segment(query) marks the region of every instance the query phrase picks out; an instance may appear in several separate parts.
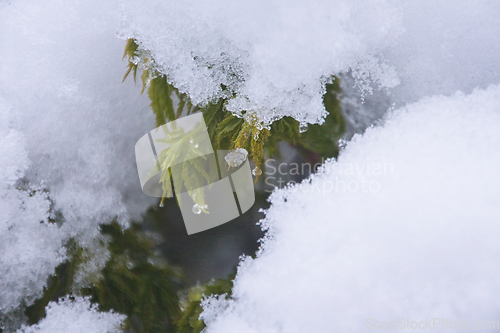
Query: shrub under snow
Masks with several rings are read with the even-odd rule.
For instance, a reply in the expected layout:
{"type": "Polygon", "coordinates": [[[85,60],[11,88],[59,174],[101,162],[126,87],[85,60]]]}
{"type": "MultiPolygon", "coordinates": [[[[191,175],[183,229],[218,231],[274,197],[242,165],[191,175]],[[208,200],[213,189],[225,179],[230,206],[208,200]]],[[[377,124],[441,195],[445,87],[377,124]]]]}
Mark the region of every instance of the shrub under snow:
{"type": "MultiPolygon", "coordinates": [[[[343,81],[348,117],[358,131],[394,103],[399,107],[429,95],[471,91],[500,81],[499,5],[496,0],[468,1],[327,1],[132,1],[49,1],[15,0],[0,2],[0,232],[0,313],[4,314],[40,295],[49,275],[64,258],[63,244],[72,237],[96,255],[86,272],[97,271],[107,255],[97,246],[98,225],[117,217],[122,224],[145,209],[152,201],[141,193],[133,157],[135,141],[154,126],[146,97],[130,81],[120,83],[126,67],[121,61],[124,43],[115,37],[134,38],[153,55],[160,72],[197,104],[237,92],[226,108],[232,112],[253,111],[264,123],[288,115],[302,122],[319,123],[326,114],[321,101],[324,85],[334,75],[350,72],[343,81]],[[365,94],[379,87],[387,88],[392,95],[379,94],[362,106],[357,103],[358,90],[349,90],[353,84],[365,94]],[[51,213],[59,211],[65,219],[61,227],[48,221],[51,213]]],[[[394,113],[384,127],[375,128],[350,143],[337,164],[329,161],[324,167],[353,164],[368,174],[320,174],[302,185],[275,193],[264,225],[270,230],[259,259],[243,262],[235,284],[235,302],[208,302],[204,313],[210,332],[279,331],[350,331],[363,326],[367,316],[388,320],[405,315],[490,319],[500,307],[493,297],[498,290],[498,241],[498,165],[498,86],[471,94],[427,99],[394,113]],[[348,186],[352,180],[376,192],[336,192],[336,186],[348,186]],[[382,175],[374,174],[375,164],[382,163],[382,175]],[[310,192],[317,188],[330,192],[310,192]]],[[[54,302],[40,325],[26,330],[53,331],[71,324],[114,329],[119,322],[116,315],[95,313],[85,300],[54,302]]]]}

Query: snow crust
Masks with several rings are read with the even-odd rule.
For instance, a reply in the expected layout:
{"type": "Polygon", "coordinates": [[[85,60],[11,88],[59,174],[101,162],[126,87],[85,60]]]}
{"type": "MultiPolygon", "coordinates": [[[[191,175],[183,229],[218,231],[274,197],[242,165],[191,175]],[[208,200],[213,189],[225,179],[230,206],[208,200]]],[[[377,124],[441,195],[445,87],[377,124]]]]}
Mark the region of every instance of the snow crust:
{"type": "Polygon", "coordinates": [[[397,321],[401,318],[416,321],[438,318],[450,321],[468,321],[469,330],[475,321],[496,320],[500,307],[497,295],[500,291],[500,242],[500,153],[500,85],[468,94],[456,93],[449,97],[439,96],[427,98],[391,113],[383,126],[369,128],[364,135],[353,137],[337,161],[331,160],[325,163],[322,170],[301,184],[274,192],[271,197],[272,205],[261,224],[268,231],[257,259],[245,258],[240,265],[233,290],[234,300],[205,299],[203,317],[208,323],[207,333],[246,332],[350,332],[370,331],[366,321],[397,321]]]}

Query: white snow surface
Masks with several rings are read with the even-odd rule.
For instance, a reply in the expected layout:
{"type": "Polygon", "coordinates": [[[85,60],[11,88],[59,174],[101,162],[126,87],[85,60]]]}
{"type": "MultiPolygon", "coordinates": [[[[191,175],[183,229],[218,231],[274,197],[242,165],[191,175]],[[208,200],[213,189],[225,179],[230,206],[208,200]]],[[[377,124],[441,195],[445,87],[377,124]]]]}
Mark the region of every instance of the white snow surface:
{"type": "Polygon", "coordinates": [[[227,103],[226,108],[236,114],[246,111],[254,112],[265,125],[285,115],[293,117],[303,123],[320,123],[326,114],[321,98],[325,83],[334,75],[350,72],[356,80],[355,84],[364,96],[384,87],[392,94],[389,104],[403,105],[433,94],[451,94],[458,90],[469,92],[476,87],[485,87],[500,81],[500,44],[498,34],[500,30],[500,3],[494,0],[461,1],[336,0],[288,1],[277,0],[253,1],[229,0],[210,1],[192,0],[181,2],[153,0],[145,2],[133,2],[124,6],[125,19],[121,34],[123,38],[136,38],[142,49],[148,50],[156,61],[158,70],[165,75],[172,84],[188,94],[195,103],[204,103],[217,98],[238,94],[227,103]]]}
{"type": "Polygon", "coordinates": [[[75,300],[65,299],[61,299],[57,302],[50,302],[46,308],[47,316],[35,325],[27,327],[25,326],[18,330],[17,333],[114,333],[122,332],[120,327],[127,316],[111,312],[99,312],[96,305],[91,305],[88,298],[76,297],[75,300]]]}
{"type": "Polygon", "coordinates": [[[57,209],[61,210],[67,221],[74,222],[74,232],[78,234],[80,226],[85,229],[91,220],[102,221],[118,216],[123,223],[130,214],[138,216],[137,207],[143,208],[147,198],[135,191],[138,179],[134,161],[134,147],[136,140],[155,125],[149,108],[147,96],[141,95],[139,86],[135,87],[132,80],[121,83],[126,69],[126,62],[122,62],[124,43],[116,37],[116,31],[121,21],[118,4],[114,2],[49,0],[43,4],[27,0],[19,0],[1,4],[0,40],[4,46],[0,54],[0,94],[11,107],[11,127],[23,133],[26,138],[28,154],[33,163],[28,174],[28,178],[46,182],[57,209]]]}
{"type": "Polygon", "coordinates": [[[99,223],[108,223],[115,217],[125,225],[131,217],[137,217],[153,201],[141,192],[134,159],[134,146],[137,139],[155,126],[152,113],[148,108],[148,100],[131,81],[121,82],[126,69],[126,62],[122,62],[124,42],[116,37],[116,31],[122,20],[117,2],[51,0],[42,2],[17,0],[13,1],[0,1],[0,127],[0,313],[7,313],[20,305],[22,300],[29,304],[40,295],[48,277],[65,258],[63,246],[69,238],[75,237],[81,245],[96,253],[95,260],[86,267],[86,274],[94,274],[107,259],[105,249],[96,246],[99,223]],[[61,227],[48,221],[58,210],[65,220],[61,227]]]}
{"type": "Polygon", "coordinates": [[[41,191],[36,191],[32,188],[19,190],[15,185],[16,180],[23,175],[29,165],[29,161],[25,147],[25,139],[21,132],[10,129],[6,126],[9,109],[4,101],[0,100],[0,145],[1,149],[0,162],[0,313],[10,312],[18,306],[20,302],[28,296],[27,303],[40,296],[48,275],[53,273],[55,266],[61,262],[64,257],[62,242],[65,236],[55,224],[50,224],[48,220],[50,203],[46,194],[41,191]]]}
{"type": "Polygon", "coordinates": [[[400,320],[421,321],[436,318],[452,321],[468,321],[469,328],[477,321],[498,321],[500,282],[500,159],[500,85],[468,94],[456,93],[450,97],[438,96],[425,99],[388,114],[384,125],[369,128],[363,136],[355,136],[338,158],[325,163],[322,170],[300,184],[274,192],[271,197],[272,205],[262,223],[268,231],[257,259],[246,258],[240,265],[233,290],[234,300],[205,299],[203,317],[208,323],[207,333],[246,332],[368,332],[369,323],[400,320]]]}
{"type": "Polygon", "coordinates": [[[126,7],[126,23],[122,31],[123,38],[137,38],[142,49],[150,51],[160,72],[164,73],[172,84],[189,95],[195,104],[202,103],[237,93],[236,97],[230,100],[226,108],[236,114],[245,111],[253,111],[265,125],[286,115],[292,116],[302,123],[320,123],[326,114],[322,101],[325,83],[331,80],[332,75],[353,67],[366,67],[365,63],[370,62],[370,69],[376,81],[385,87],[392,87],[398,83],[397,75],[386,65],[378,71],[380,60],[374,56],[402,31],[399,9],[394,1],[374,0],[363,1],[343,0],[283,1],[279,0],[237,1],[232,0],[175,2],[154,0],[145,5],[141,1],[126,7]],[[227,90],[222,90],[221,85],[227,86],[227,90]]]}

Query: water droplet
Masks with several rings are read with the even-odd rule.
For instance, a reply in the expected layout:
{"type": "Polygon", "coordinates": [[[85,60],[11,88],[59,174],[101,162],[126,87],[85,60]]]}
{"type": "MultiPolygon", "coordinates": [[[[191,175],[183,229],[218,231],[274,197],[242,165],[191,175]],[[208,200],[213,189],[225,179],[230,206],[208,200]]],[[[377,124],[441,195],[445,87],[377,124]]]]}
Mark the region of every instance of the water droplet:
{"type": "Polygon", "coordinates": [[[252,174],[255,176],[258,176],[262,174],[262,170],[258,167],[256,167],[252,170],[252,174]]]}
{"type": "Polygon", "coordinates": [[[191,139],[189,142],[195,147],[193,148],[198,148],[199,147],[198,143],[197,143],[191,139]]]}
{"type": "Polygon", "coordinates": [[[305,123],[301,123],[299,127],[299,133],[303,133],[307,131],[308,127],[309,126],[305,123]]]}
{"type": "Polygon", "coordinates": [[[259,138],[259,133],[258,132],[254,134],[254,139],[256,142],[259,138]]]}
{"type": "Polygon", "coordinates": [[[192,209],[193,213],[198,215],[201,214],[202,210],[200,205],[196,204],[195,203],[192,209]]]}
{"type": "Polygon", "coordinates": [[[241,148],[238,148],[233,151],[229,153],[224,157],[226,162],[227,162],[230,167],[236,167],[240,165],[246,160],[248,153],[245,149],[241,148]]]}
{"type": "Polygon", "coordinates": [[[164,207],[164,203],[162,201],[159,205],[160,208],[163,208],[164,207]]]}

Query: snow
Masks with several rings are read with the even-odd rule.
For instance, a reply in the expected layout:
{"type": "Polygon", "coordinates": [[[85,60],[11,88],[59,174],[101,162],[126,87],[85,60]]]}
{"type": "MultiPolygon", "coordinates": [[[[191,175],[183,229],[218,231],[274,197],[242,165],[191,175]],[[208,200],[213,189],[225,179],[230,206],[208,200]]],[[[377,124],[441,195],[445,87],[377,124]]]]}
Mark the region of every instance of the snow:
{"type": "Polygon", "coordinates": [[[148,51],[156,61],[155,69],[167,75],[168,80],[182,91],[187,93],[195,103],[206,103],[217,98],[238,94],[227,103],[226,109],[238,115],[243,111],[253,111],[265,125],[285,115],[292,116],[302,123],[320,123],[326,113],[321,102],[324,85],[332,76],[350,72],[355,79],[356,95],[368,95],[381,89],[381,94],[392,93],[384,112],[394,102],[398,107],[433,94],[451,94],[458,90],[469,92],[476,87],[484,88],[500,79],[500,63],[496,61],[500,52],[500,44],[498,40],[500,5],[494,0],[470,1],[341,1],[316,0],[312,1],[257,1],[249,2],[229,0],[212,2],[193,0],[181,3],[161,1],[125,5],[126,20],[121,31],[122,38],[137,38],[141,49],[148,51]],[[223,84],[228,90],[221,90],[223,84]]]}
{"type": "Polygon", "coordinates": [[[394,44],[384,50],[384,56],[389,64],[393,65],[401,80],[401,85],[390,90],[395,102],[401,105],[418,100],[423,97],[436,94],[452,94],[458,90],[469,93],[476,87],[485,88],[491,84],[496,84],[500,82],[500,64],[497,57],[500,52],[500,41],[497,36],[500,29],[500,23],[497,18],[500,13],[500,4],[496,1],[487,0],[475,1],[438,1],[426,0],[422,1],[404,1],[401,8],[402,16],[402,24],[406,32],[398,37],[394,44]]]}
{"type": "MultiPolygon", "coordinates": [[[[383,59],[382,63],[391,67],[390,72],[398,76],[400,84],[389,89],[378,90],[379,79],[369,74],[374,60],[367,57],[364,65],[353,69],[352,73],[341,73],[342,93],[342,104],[347,115],[348,129],[348,138],[354,132],[361,132],[368,126],[375,123],[389,108],[399,108],[428,96],[440,94],[450,95],[458,91],[469,93],[476,88],[486,88],[491,84],[498,84],[500,80],[500,63],[497,58],[500,53],[500,41],[499,37],[500,22],[497,18],[500,14],[500,4],[496,1],[485,0],[477,1],[440,1],[425,0],[421,1],[401,1],[398,6],[401,17],[401,25],[404,32],[397,36],[391,36],[392,41],[377,54],[376,58],[383,59]],[[364,104],[360,97],[359,88],[364,97],[364,104]]],[[[371,71],[375,73],[387,73],[387,69],[380,66],[371,71]]]]}
{"type": "Polygon", "coordinates": [[[23,299],[28,304],[41,294],[44,285],[49,274],[53,273],[54,269],[64,259],[64,250],[62,246],[64,235],[56,226],[48,222],[50,203],[46,193],[34,188],[22,188],[16,185],[17,179],[23,176],[30,163],[25,147],[25,138],[21,133],[7,127],[10,109],[5,101],[0,100],[0,145],[1,149],[0,160],[0,293],[0,313],[10,312],[18,306],[23,299]]]}
{"type": "Polygon", "coordinates": [[[19,333],[65,333],[69,332],[80,333],[117,333],[122,331],[119,328],[123,323],[125,316],[111,312],[99,312],[96,305],[91,305],[87,298],[77,297],[73,300],[67,299],[61,299],[57,302],[50,302],[46,308],[47,316],[37,324],[30,327],[24,327],[17,331],[19,333]]]}
{"type": "MultiPolygon", "coordinates": [[[[146,6],[141,3],[125,5],[126,21],[121,32],[123,38],[134,38],[138,40],[141,49],[149,51],[157,65],[156,69],[167,76],[168,80],[183,92],[187,92],[195,104],[208,102],[221,97],[237,96],[229,100],[226,108],[236,114],[246,111],[256,112],[259,119],[265,126],[284,115],[292,116],[302,123],[320,123],[326,114],[322,101],[325,83],[331,80],[332,75],[370,62],[370,69],[389,68],[375,55],[402,31],[398,7],[391,1],[323,1],[241,1],[227,0],[222,1],[191,1],[179,3],[166,1],[152,1],[146,6]],[[221,85],[228,89],[222,90],[221,85]]],[[[391,87],[397,84],[397,75],[389,70],[373,70],[371,73],[382,86],[391,87]]]]}
{"type": "Polygon", "coordinates": [[[301,184],[274,192],[271,197],[272,205],[262,223],[268,231],[257,259],[245,258],[240,265],[233,290],[234,300],[209,299],[204,302],[205,312],[201,315],[208,323],[207,333],[247,332],[358,332],[366,330],[368,318],[374,321],[396,321],[400,318],[416,321],[435,318],[451,321],[462,320],[473,326],[474,321],[496,320],[499,311],[500,237],[500,156],[498,149],[500,142],[500,85],[468,94],[456,93],[450,97],[438,96],[427,98],[391,113],[380,126],[369,128],[364,135],[355,136],[343,151],[337,161],[331,160],[325,163],[322,170],[301,184]]]}
{"type": "Polygon", "coordinates": [[[97,225],[110,222],[115,216],[123,224],[140,215],[152,201],[140,191],[134,160],[134,145],[137,139],[155,126],[152,113],[148,108],[148,100],[131,81],[121,83],[127,64],[121,61],[124,44],[115,34],[121,20],[118,3],[94,1],[63,1],[51,0],[41,3],[23,0],[0,3],[0,92],[0,313],[15,316],[9,320],[18,321],[14,310],[22,304],[28,305],[41,294],[49,276],[66,257],[63,245],[71,238],[75,238],[80,244],[96,255],[76,278],[84,282],[86,275],[96,274],[108,256],[102,245],[98,246],[100,237],[97,225]],[[57,213],[63,217],[57,223],[48,222],[57,213]]]}
{"type": "Polygon", "coordinates": [[[121,83],[127,64],[121,61],[125,44],[114,35],[121,19],[117,5],[113,2],[102,3],[97,1],[75,1],[69,4],[63,1],[52,0],[43,4],[20,0],[4,6],[1,23],[3,45],[0,81],[0,91],[4,99],[11,104],[13,117],[12,127],[25,134],[30,159],[35,162],[29,171],[28,178],[46,181],[56,204],[56,209],[60,209],[67,220],[74,223],[75,233],[90,220],[105,220],[118,216],[121,222],[125,222],[129,214],[136,216],[143,209],[147,199],[135,191],[137,179],[133,151],[129,149],[140,137],[155,125],[149,108],[147,97],[140,94],[140,87],[135,87],[131,80],[121,83]]]}

